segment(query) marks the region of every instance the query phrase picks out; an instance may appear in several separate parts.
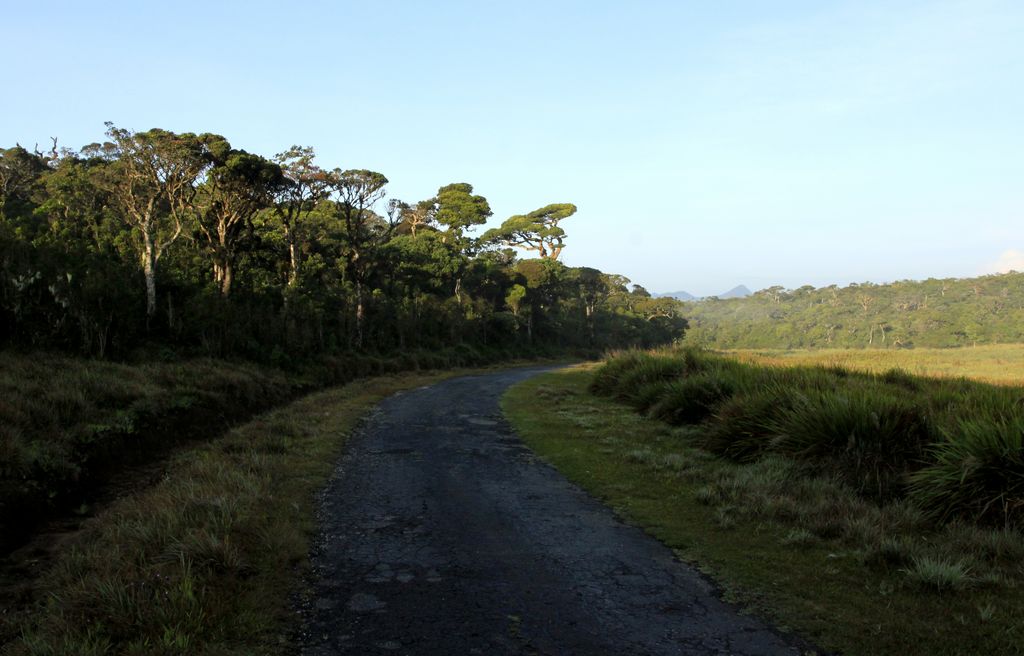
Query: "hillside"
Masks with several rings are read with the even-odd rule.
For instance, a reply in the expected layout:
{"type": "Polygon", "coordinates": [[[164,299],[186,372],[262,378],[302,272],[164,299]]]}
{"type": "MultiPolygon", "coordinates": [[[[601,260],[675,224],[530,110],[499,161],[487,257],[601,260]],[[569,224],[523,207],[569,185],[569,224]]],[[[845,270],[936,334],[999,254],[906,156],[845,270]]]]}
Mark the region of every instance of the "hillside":
{"type": "Polygon", "coordinates": [[[685,315],[691,324],[685,342],[719,348],[874,348],[947,347],[1024,341],[1024,273],[1010,273],[963,279],[930,279],[923,281],[902,281],[880,285],[866,283],[818,288],[806,286],[793,290],[776,287],[761,290],[745,298],[714,298],[685,304],[685,315]]]}

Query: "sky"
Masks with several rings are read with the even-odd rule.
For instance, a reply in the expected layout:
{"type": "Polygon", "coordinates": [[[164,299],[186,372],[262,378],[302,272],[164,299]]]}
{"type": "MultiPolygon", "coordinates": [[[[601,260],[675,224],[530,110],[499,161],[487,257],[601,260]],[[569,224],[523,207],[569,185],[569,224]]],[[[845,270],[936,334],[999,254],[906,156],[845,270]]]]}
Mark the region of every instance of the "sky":
{"type": "Polygon", "coordinates": [[[568,235],[563,261],[621,274],[652,291],[715,295],[743,283],[751,289],[967,276],[1024,268],[1024,6],[1020,0],[700,1],[450,1],[122,2],[0,0],[0,34],[9,62],[0,69],[0,147],[48,145],[50,136],[71,149],[102,140],[105,120],[125,128],[221,133],[235,146],[270,157],[294,144],[315,146],[322,167],[377,169],[389,178],[391,196],[410,201],[431,197],[444,183],[467,182],[488,199],[495,214],[490,225],[550,203],[573,202],[580,210],[562,224],[568,235]]]}

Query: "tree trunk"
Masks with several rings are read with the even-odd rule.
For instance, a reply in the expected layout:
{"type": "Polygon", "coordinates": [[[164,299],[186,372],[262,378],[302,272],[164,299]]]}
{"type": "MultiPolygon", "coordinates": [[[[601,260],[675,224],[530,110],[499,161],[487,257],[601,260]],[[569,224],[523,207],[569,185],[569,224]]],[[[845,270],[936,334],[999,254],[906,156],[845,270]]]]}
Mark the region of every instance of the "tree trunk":
{"type": "Polygon", "coordinates": [[[288,246],[290,262],[290,268],[288,280],[288,286],[293,287],[297,284],[299,269],[298,249],[293,237],[289,231],[288,236],[288,246]]]}
{"type": "Polygon", "coordinates": [[[221,272],[220,289],[222,297],[228,297],[230,293],[233,280],[233,265],[230,259],[226,259],[221,266],[221,272]]]}
{"type": "Polygon", "coordinates": [[[355,310],[356,326],[356,346],[361,349],[363,345],[363,331],[365,312],[363,293],[363,287],[362,282],[357,281],[355,286],[356,290],[356,306],[355,310]]]}
{"type": "Polygon", "coordinates": [[[155,245],[151,234],[148,231],[143,233],[144,248],[143,259],[143,268],[144,272],[147,296],[147,303],[146,308],[147,322],[155,316],[157,307],[155,278],[156,274],[156,262],[155,245]]]}

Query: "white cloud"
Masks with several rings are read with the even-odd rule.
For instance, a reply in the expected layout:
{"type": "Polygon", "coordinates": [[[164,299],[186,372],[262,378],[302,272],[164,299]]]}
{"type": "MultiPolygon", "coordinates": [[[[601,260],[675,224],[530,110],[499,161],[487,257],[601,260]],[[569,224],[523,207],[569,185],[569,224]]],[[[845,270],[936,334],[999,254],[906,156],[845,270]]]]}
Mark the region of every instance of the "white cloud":
{"type": "Polygon", "coordinates": [[[1003,252],[995,261],[990,263],[983,268],[982,273],[1005,273],[1012,270],[1013,271],[1024,272],[1024,251],[1014,249],[1010,249],[1003,252]]]}

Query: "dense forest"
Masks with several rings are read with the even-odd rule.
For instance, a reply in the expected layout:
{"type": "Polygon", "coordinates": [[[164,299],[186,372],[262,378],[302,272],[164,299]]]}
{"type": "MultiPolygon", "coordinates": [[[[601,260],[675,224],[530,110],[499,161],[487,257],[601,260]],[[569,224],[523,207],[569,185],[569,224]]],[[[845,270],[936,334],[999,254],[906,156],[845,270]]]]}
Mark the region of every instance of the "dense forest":
{"type": "Polygon", "coordinates": [[[720,348],[879,348],[952,347],[982,344],[1024,342],[1024,273],[1012,273],[966,279],[930,279],[923,281],[902,281],[886,284],[860,283],[841,288],[834,286],[817,289],[808,285],[791,291],[778,286],[761,290],[746,298],[730,299],[713,298],[685,304],[685,313],[691,325],[686,342],[720,348]]]}
{"type": "Polygon", "coordinates": [[[542,348],[598,350],[618,346],[650,346],[680,339],[686,326],[678,301],[654,298],[622,276],[563,264],[559,259],[567,239],[562,223],[577,211],[571,203],[556,203],[509,219],[477,236],[473,234],[492,214],[488,201],[463,181],[442,186],[433,198],[410,202],[387,197],[387,177],[376,171],[320,167],[312,147],[295,147],[269,158],[235,148],[221,135],[168,132],[159,128],[137,133],[107,123],[106,140],[73,151],[54,144],[48,152],[18,146],[0,151],[0,347],[60,350],[114,359],[185,355],[233,356],[281,365],[327,352],[391,352],[455,347],[513,354],[542,348]],[[516,248],[538,256],[520,260],[516,248]]]}

